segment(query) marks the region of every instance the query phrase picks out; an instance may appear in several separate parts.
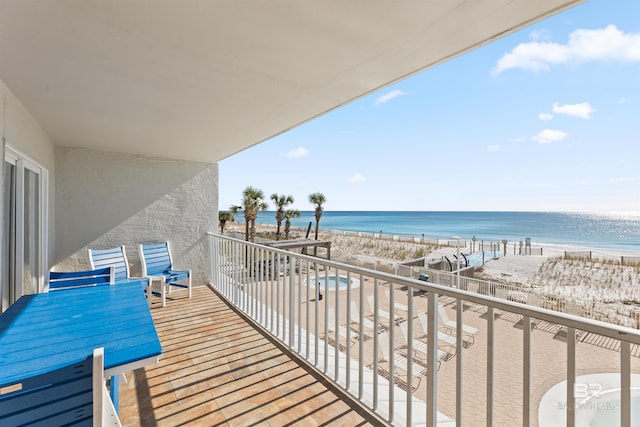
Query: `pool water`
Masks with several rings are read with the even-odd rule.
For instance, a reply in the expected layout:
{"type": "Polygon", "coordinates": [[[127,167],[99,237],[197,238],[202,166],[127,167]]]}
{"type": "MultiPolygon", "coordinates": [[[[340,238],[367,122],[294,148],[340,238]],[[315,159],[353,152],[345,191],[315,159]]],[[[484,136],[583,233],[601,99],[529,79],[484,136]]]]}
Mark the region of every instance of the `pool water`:
{"type": "MultiPolygon", "coordinates": [[[[311,287],[317,287],[322,290],[326,289],[331,290],[345,290],[348,288],[349,280],[348,278],[343,276],[337,277],[334,275],[329,276],[321,276],[314,279],[312,277],[311,287]]],[[[357,280],[351,279],[351,285],[352,289],[356,288],[359,285],[357,280]]]]}

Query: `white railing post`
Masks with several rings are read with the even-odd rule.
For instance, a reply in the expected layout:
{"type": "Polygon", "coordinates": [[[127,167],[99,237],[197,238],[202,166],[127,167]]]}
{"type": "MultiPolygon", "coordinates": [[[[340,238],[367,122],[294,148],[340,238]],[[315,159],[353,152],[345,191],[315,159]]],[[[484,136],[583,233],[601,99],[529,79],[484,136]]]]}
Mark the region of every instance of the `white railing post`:
{"type": "Polygon", "coordinates": [[[428,351],[427,368],[427,422],[427,427],[435,427],[437,423],[437,357],[438,341],[437,337],[438,331],[438,310],[439,298],[437,292],[431,291],[428,294],[428,318],[427,347],[428,351]]]}
{"type": "Polygon", "coordinates": [[[576,330],[572,327],[567,327],[567,384],[566,393],[567,411],[566,415],[567,419],[566,423],[567,427],[575,427],[575,387],[576,373],[575,369],[576,355],[576,330]]]}
{"type": "Polygon", "coordinates": [[[486,393],[486,423],[487,427],[493,426],[493,408],[494,362],[494,308],[488,305],[487,310],[487,363],[486,372],[487,376],[486,393]]]}
{"type": "MultiPolygon", "coordinates": [[[[413,341],[414,337],[413,318],[414,311],[413,288],[409,287],[408,291],[407,312],[408,310],[407,318],[408,325],[407,332],[407,346],[408,371],[407,375],[408,379],[413,379],[413,341]]],[[[407,426],[412,426],[413,397],[412,392],[414,391],[410,384],[407,388],[407,400],[406,413],[405,417],[407,426]]]]}
{"type": "Polygon", "coordinates": [[[528,316],[524,316],[523,319],[523,394],[523,421],[522,423],[523,427],[528,427],[530,424],[530,393],[531,385],[530,387],[531,364],[531,318],[528,316]]]}
{"type": "Polygon", "coordinates": [[[295,331],[295,296],[294,275],[291,271],[290,257],[286,257],[287,263],[285,267],[285,276],[288,269],[289,277],[289,316],[288,320],[289,324],[289,346],[292,350],[294,345],[295,331]]]}
{"type": "MultiPolygon", "coordinates": [[[[462,393],[463,383],[463,308],[463,299],[457,299],[456,308],[456,320],[457,324],[456,331],[456,404],[456,425],[459,427],[462,425],[463,405],[462,393]]],[[[465,283],[465,290],[466,288],[466,281],[465,283]]]]}
{"type": "MultiPolygon", "coordinates": [[[[620,372],[621,378],[620,385],[621,383],[621,427],[630,427],[631,423],[631,400],[630,396],[631,392],[631,374],[630,359],[631,355],[630,348],[630,343],[625,341],[621,341],[620,356],[621,354],[621,368],[620,372]]],[[[639,420],[635,420],[636,424],[639,420]]]]}

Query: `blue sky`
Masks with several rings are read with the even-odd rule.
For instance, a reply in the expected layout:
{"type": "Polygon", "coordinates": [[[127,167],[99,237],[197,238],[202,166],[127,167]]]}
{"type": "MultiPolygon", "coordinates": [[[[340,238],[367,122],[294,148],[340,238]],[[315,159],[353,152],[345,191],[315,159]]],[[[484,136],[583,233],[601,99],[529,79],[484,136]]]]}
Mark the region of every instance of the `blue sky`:
{"type": "Polygon", "coordinates": [[[220,162],[220,185],[219,204],[221,211],[240,202],[243,189],[250,185],[263,190],[267,198],[273,193],[293,195],[298,210],[311,210],[307,195],[321,191],[327,198],[325,210],[551,211],[640,213],[640,18],[640,0],[593,0],[533,25],[507,37],[379,91],[220,162]]]}

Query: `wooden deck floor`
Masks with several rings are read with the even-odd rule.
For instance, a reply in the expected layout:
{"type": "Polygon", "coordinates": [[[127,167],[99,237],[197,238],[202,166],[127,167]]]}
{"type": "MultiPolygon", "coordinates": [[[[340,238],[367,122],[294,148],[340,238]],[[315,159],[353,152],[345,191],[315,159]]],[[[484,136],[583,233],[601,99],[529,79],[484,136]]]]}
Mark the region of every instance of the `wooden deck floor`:
{"type": "Polygon", "coordinates": [[[377,422],[360,409],[355,408],[293,360],[221,300],[208,287],[197,287],[191,299],[186,298],[186,292],[173,292],[165,309],[155,302],[151,311],[163,348],[160,364],[127,374],[128,384],[121,383],[120,396],[120,416],[124,426],[240,426],[341,425],[357,426],[372,425],[377,422]]]}

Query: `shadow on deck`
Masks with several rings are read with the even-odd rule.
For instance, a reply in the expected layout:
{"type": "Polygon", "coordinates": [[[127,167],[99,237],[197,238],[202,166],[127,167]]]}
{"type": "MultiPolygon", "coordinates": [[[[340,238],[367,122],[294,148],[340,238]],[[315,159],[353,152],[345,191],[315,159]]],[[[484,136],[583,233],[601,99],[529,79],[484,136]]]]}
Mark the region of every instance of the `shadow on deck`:
{"type": "Polygon", "coordinates": [[[310,425],[343,425],[358,426],[380,424],[377,420],[360,407],[345,399],[319,377],[311,373],[232,309],[211,290],[203,286],[194,289],[193,298],[188,300],[185,292],[174,292],[164,309],[154,302],[152,314],[163,348],[160,364],[127,374],[127,384],[122,383],[120,393],[120,416],[124,426],[167,426],[190,425],[227,426],[261,425],[282,426],[299,424],[310,425]]]}

